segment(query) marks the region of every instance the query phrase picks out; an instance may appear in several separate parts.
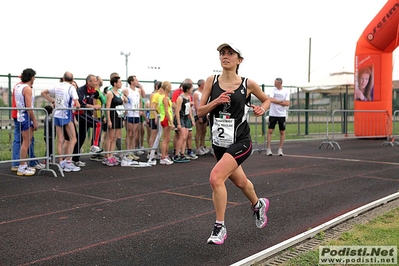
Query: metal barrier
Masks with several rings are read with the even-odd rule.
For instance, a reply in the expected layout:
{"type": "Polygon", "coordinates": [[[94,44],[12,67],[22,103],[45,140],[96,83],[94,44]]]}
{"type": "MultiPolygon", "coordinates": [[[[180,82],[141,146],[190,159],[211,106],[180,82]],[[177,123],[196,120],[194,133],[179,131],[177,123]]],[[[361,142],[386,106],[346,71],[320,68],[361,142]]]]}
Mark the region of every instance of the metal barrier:
{"type": "MultiPolygon", "coordinates": [[[[11,111],[16,108],[0,107],[0,128],[3,130],[0,130],[0,164],[27,161],[45,161],[45,168],[38,171],[38,174],[42,171],[50,171],[56,177],[57,175],[55,171],[49,167],[52,165],[56,167],[63,178],[64,177],[64,173],[61,167],[57,162],[57,158],[73,156],[94,155],[90,152],[84,152],[84,150],[89,151],[88,147],[91,142],[91,136],[90,131],[87,131],[86,140],[78,153],[66,154],[57,154],[56,143],[57,143],[55,130],[54,117],[48,115],[46,109],[42,108],[18,108],[18,110],[34,110],[39,127],[38,131],[34,135],[38,132],[44,138],[35,138],[36,145],[32,145],[32,148],[38,156],[21,160],[22,159],[12,159],[12,155],[14,139],[14,121],[7,118],[11,116],[11,111]],[[45,121],[51,121],[51,128],[49,128],[49,124],[45,121]],[[7,129],[7,137],[3,134],[7,129]],[[50,154],[50,147],[54,150],[50,154]],[[3,125],[3,123],[7,123],[7,125],[3,125]],[[44,131],[48,133],[44,135],[44,131]]],[[[122,154],[128,152],[147,151],[149,154],[152,150],[157,151],[159,150],[158,146],[139,149],[123,149],[112,151],[112,153],[122,154]]],[[[156,111],[155,109],[147,108],[140,109],[124,109],[127,111],[156,111]]],[[[56,108],[52,111],[62,110],[69,111],[69,110],[76,111],[77,109],[56,108]]],[[[91,108],[79,108],[80,111],[95,110],[91,108]]],[[[101,112],[109,110],[116,110],[113,108],[102,108],[101,112]]],[[[139,129],[138,134],[138,138],[142,137],[142,133],[139,129]]],[[[125,130],[121,129],[123,139],[125,130]]],[[[98,154],[105,154],[110,152],[105,151],[98,154]]],[[[80,141],[78,134],[77,136],[77,141],[80,141]]],[[[122,141],[122,146],[124,146],[125,141],[122,141]]],[[[21,143],[22,139],[18,139],[19,143],[21,143]]],[[[86,124],[87,129],[91,127],[86,124]]],[[[140,126],[145,126],[140,122],[140,126]]],[[[124,125],[125,128],[125,121],[123,121],[124,125]]]]}
{"type": "MultiPolygon", "coordinates": [[[[93,144],[93,134],[90,133],[92,126],[88,124],[86,119],[84,128],[88,131],[82,146],[78,145],[78,151],[71,154],[54,154],[51,156],[50,164],[55,165],[58,169],[63,178],[64,174],[62,168],[55,160],[64,157],[71,157],[90,155],[97,154],[117,154],[121,157],[127,153],[142,151],[143,152],[150,152],[153,150],[159,151],[158,147],[139,148],[133,149],[128,149],[125,144],[126,136],[127,132],[126,124],[126,120],[122,119],[123,126],[121,129],[121,149],[116,148],[116,149],[108,152],[105,148],[100,152],[94,153],[90,151],[90,148],[93,144]],[[124,127],[126,130],[123,130],[124,127]]],[[[116,108],[101,108],[101,110],[95,110],[92,108],[78,108],[80,109],[72,108],[73,109],[65,108],[56,108],[52,111],[54,112],[58,110],[73,111],[102,111],[116,111],[116,108]]],[[[106,126],[106,133],[103,137],[102,134],[104,131],[103,123],[101,119],[96,118],[101,124],[100,128],[99,147],[103,143],[107,141],[106,137],[109,132],[109,128],[106,126]]],[[[54,118],[55,119],[52,115],[52,145],[54,148],[56,143],[54,118]]],[[[135,109],[131,109],[125,108],[124,111],[156,111],[156,109],[147,108],[135,109]]],[[[142,133],[139,127],[137,139],[139,140],[142,136],[142,133]]],[[[80,134],[77,134],[77,143],[81,143],[80,134]]],[[[75,116],[77,119],[76,123],[79,125],[80,121],[80,116],[75,116]]],[[[140,128],[141,121],[139,121],[139,126],[140,128]]],[[[160,123],[157,127],[160,128],[160,123]]],[[[158,118],[159,124],[160,122],[158,118]]]]}
{"type": "Polygon", "coordinates": [[[252,154],[257,151],[259,153],[266,150],[263,148],[259,148],[259,139],[258,141],[259,136],[263,137],[263,144],[265,140],[264,121],[263,123],[265,115],[270,111],[268,110],[266,111],[264,115],[258,117],[258,116],[253,115],[254,114],[252,110],[252,108],[248,113],[248,121],[250,125],[254,123],[254,131],[251,130],[252,146],[254,147],[251,154],[252,154]],[[259,132],[259,125],[261,125],[261,132],[259,132]],[[251,113],[253,116],[252,118],[251,113]]]}
{"type": "Polygon", "coordinates": [[[397,125],[399,121],[398,121],[397,117],[399,113],[399,110],[397,110],[393,112],[393,122],[392,135],[388,143],[385,144],[392,146],[395,146],[395,144],[399,146],[399,142],[397,141],[396,140],[396,136],[398,136],[399,134],[399,126],[397,125]]]}
{"type": "MultiPolygon", "coordinates": [[[[345,118],[345,122],[341,128],[341,134],[346,138],[348,138],[350,134],[355,132],[349,130],[349,126],[353,127],[354,123],[354,116],[348,116],[348,114],[355,113],[374,113],[381,114],[382,118],[381,120],[385,118],[386,122],[387,127],[386,127],[384,132],[386,132],[385,136],[387,140],[384,144],[389,141],[390,131],[389,124],[390,126],[390,118],[389,114],[387,110],[334,110],[331,115],[332,127],[331,133],[332,139],[324,141],[320,144],[319,149],[325,144],[329,147],[330,146],[335,150],[335,144],[340,151],[341,149],[339,144],[335,139],[337,133],[335,129],[335,122],[340,120],[334,115],[338,113],[343,114],[345,118]]],[[[372,121],[361,121],[365,124],[365,128],[369,128],[370,124],[372,124],[372,121]]],[[[367,138],[381,138],[381,135],[367,135],[367,138]]],[[[352,136],[354,137],[360,138],[354,135],[352,136]]]]}
{"type": "MultiPolygon", "coordinates": [[[[289,139],[324,139],[328,140],[328,128],[329,118],[327,110],[319,109],[314,110],[300,109],[287,109],[286,126],[286,140],[289,139]],[[311,115],[311,118],[309,122],[309,115],[311,115]]],[[[263,144],[263,148],[259,149],[254,150],[260,152],[266,151],[267,147],[267,140],[266,135],[268,130],[266,124],[268,123],[269,113],[269,109],[263,117],[264,119],[262,122],[262,131],[264,139],[263,144]]],[[[276,136],[276,141],[279,141],[279,136],[276,136]]],[[[274,132],[278,132],[278,128],[277,131],[275,130],[274,132]]]]}
{"type": "MultiPolygon", "coordinates": [[[[386,110],[334,110],[330,117],[325,110],[288,109],[286,136],[290,139],[308,139],[323,138],[325,139],[318,148],[320,148],[325,144],[329,147],[342,149],[337,141],[338,132],[346,138],[353,133],[352,129],[354,120],[352,114],[357,112],[376,113],[381,113],[383,119],[387,119],[386,137],[387,139],[383,144],[387,144],[393,146],[399,143],[395,141],[395,136],[398,135],[397,117],[399,111],[395,111],[393,115],[393,132],[391,137],[389,133],[390,129],[388,128],[390,116],[386,110]],[[350,124],[343,125],[341,117],[345,116],[344,121],[350,124]],[[311,120],[307,119],[311,113],[311,120]],[[331,141],[329,138],[329,133],[331,133],[331,141]],[[331,120],[331,131],[329,124],[331,120]],[[337,127],[337,122],[341,127],[337,127]]],[[[68,154],[57,154],[57,152],[49,153],[49,145],[56,148],[56,139],[54,121],[54,117],[48,115],[44,108],[21,108],[21,110],[34,110],[39,124],[39,129],[35,134],[44,130],[51,133],[42,138],[36,138],[36,158],[29,158],[22,160],[12,160],[11,156],[13,143],[13,136],[14,122],[6,117],[11,117],[11,111],[15,108],[1,107],[0,112],[1,119],[0,124],[0,163],[3,164],[23,161],[44,160],[45,164],[45,168],[38,171],[51,171],[55,177],[57,173],[49,167],[54,164],[62,176],[64,176],[62,168],[56,162],[58,158],[68,156],[76,156],[93,155],[90,150],[92,136],[90,134],[90,130],[87,131],[86,140],[78,153],[68,154]],[[51,119],[53,127],[49,128],[47,123],[43,124],[39,122],[51,119]]],[[[265,121],[268,117],[268,111],[263,116],[259,117],[253,116],[253,112],[248,112],[248,121],[250,125],[253,144],[252,154],[256,151],[260,153],[266,150],[266,133],[265,121]],[[259,138],[263,137],[263,141],[259,138]]],[[[145,152],[158,151],[160,146],[144,148],[127,149],[123,140],[121,150],[115,149],[112,153],[121,155],[125,153],[141,151],[145,152]]],[[[128,111],[157,111],[154,109],[143,108],[141,109],[125,109],[128,111]]],[[[80,111],[95,110],[91,108],[79,108],[80,111]]],[[[101,111],[116,110],[112,108],[102,108],[101,111]]],[[[122,130],[122,141],[126,134],[126,130],[122,130]]],[[[98,154],[106,154],[111,152],[107,151],[103,151],[98,154]]],[[[69,109],[54,109],[53,112],[57,110],[71,110],[69,109]]],[[[143,134],[139,129],[139,138],[143,134]]],[[[368,136],[371,138],[380,136],[368,136]]],[[[77,141],[80,141],[78,134],[77,141]]],[[[90,128],[87,124],[85,128],[90,128]]]]}
{"type": "MultiPolygon", "coordinates": [[[[40,154],[40,156],[33,157],[24,159],[12,159],[12,153],[14,142],[22,143],[22,137],[20,134],[20,139],[17,140],[12,138],[13,134],[10,133],[13,128],[15,132],[15,127],[11,126],[14,122],[8,122],[10,126],[7,126],[9,137],[9,143],[10,147],[8,150],[10,153],[8,157],[2,154],[0,164],[10,163],[17,162],[27,162],[36,161],[40,162],[42,160],[46,161],[45,168],[39,170],[39,175],[43,171],[47,171],[52,172],[54,176],[57,176],[54,170],[50,169],[48,164],[49,159],[48,148],[46,151],[35,149],[35,145],[31,145],[28,151],[28,156],[34,154],[40,154]]],[[[40,122],[42,117],[48,118],[47,111],[43,108],[18,108],[18,110],[32,110],[35,112],[35,116],[38,123],[40,122]],[[40,112],[40,115],[36,114],[40,112]]],[[[3,118],[5,116],[11,117],[11,111],[17,108],[0,107],[0,117],[2,117],[2,121],[4,121],[3,118]]],[[[42,142],[34,139],[34,136],[30,136],[30,138],[36,142],[42,142]]],[[[0,141],[1,140],[3,146],[3,138],[1,133],[0,141]]],[[[45,141],[48,143],[48,137],[45,141]]],[[[44,147],[48,147],[45,144],[44,147]]]]}
{"type": "Polygon", "coordinates": [[[328,128],[329,118],[327,110],[321,109],[288,109],[287,114],[286,121],[287,125],[297,125],[296,130],[293,129],[293,127],[288,127],[286,134],[290,135],[300,136],[313,139],[319,138],[328,139],[328,128]]]}

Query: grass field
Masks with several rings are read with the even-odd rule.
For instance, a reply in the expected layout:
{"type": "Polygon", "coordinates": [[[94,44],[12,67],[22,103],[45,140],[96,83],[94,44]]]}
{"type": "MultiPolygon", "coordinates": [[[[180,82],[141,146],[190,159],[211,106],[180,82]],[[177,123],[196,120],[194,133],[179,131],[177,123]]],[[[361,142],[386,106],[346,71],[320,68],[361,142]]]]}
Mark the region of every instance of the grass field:
{"type": "MultiPolygon", "coordinates": [[[[385,214],[380,216],[365,224],[357,225],[351,230],[343,233],[338,239],[330,240],[325,241],[322,246],[330,245],[331,246],[394,246],[399,247],[399,208],[397,208],[385,214]]],[[[289,266],[310,266],[319,265],[319,251],[318,248],[316,250],[312,250],[286,262],[282,265],[289,266]]],[[[350,264],[353,265],[371,265],[369,264],[350,264]]],[[[399,252],[396,260],[399,261],[399,252]]],[[[372,264],[375,265],[386,265],[384,264],[372,264]]],[[[338,264],[328,264],[331,265],[340,265],[338,264]]]]}

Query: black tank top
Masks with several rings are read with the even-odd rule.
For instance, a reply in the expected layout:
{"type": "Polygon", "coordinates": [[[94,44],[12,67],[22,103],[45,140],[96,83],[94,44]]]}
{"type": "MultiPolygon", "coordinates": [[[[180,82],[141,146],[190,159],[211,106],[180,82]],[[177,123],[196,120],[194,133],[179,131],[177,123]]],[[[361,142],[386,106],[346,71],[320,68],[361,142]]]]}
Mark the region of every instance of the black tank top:
{"type": "MultiPolygon", "coordinates": [[[[234,143],[238,142],[251,140],[249,123],[248,125],[247,120],[247,115],[249,107],[248,104],[250,101],[250,95],[246,98],[247,92],[246,83],[247,79],[242,76],[242,82],[238,88],[231,94],[230,99],[230,103],[227,103],[216,106],[210,113],[210,124],[213,134],[218,131],[221,136],[223,135],[223,123],[220,123],[221,129],[213,128],[215,123],[215,119],[217,118],[234,119],[234,132],[233,141],[234,143]]],[[[216,99],[220,94],[224,92],[220,87],[218,81],[219,74],[214,79],[211,92],[210,94],[209,101],[216,99]]]]}
{"type": "Polygon", "coordinates": [[[178,96],[182,98],[182,102],[180,112],[179,112],[181,120],[182,119],[188,119],[189,115],[190,101],[190,99],[187,99],[183,97],[183,95],[178,96]]]}

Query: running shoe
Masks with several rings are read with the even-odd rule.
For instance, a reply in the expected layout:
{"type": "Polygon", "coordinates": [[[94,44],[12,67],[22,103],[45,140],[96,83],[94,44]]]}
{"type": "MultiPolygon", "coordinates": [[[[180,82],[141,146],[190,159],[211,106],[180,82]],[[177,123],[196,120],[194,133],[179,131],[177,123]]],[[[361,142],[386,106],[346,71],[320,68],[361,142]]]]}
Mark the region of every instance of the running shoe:
{"type": "Polygon", "coordinates": [[[17,171],[17,175],[20,176],[31,176],[35,174],[35,172],[32,168],[24,166],[19,166],[17,171]]]}
{"type": "Polygon", "coordinates": [[[95,161],[101,161],[106,157],[102,154],[93,154],[92,156],[91,154],[90,160],[95,161]]]}
{"type": "Polygon", "coordinates": [[[35,170],[40,170],[45,168],[45,165],[37,161],[36,160],[36,165],[35,165],[31,167],[37,169],[35,170]]]}
{"type": "Polygon", "coordinates": [[[266,198],[259,198],[260,207],[259,208],[255,208],[254,206],[251,207],[254,213],[253,214],[256,226],[259,228],[261,228],[265,227],[268,221],[268,219],[266,213],[268,211],[269,205],[269,200],[266,198]]]}
{"type": "Polygon", "coordinates": [[[199,159],[198,158],[198,157],[194,152],[190,152],[189,155],[188,153],[186,157],[191,160],[199,159]]]}
{"type": "Polygon", "coordinates": [[[170,165],[174,163],[173,162],[169,157],[166,157],[160,160],[160,164],[166,165],[170,165]]]}
{"type": "Polygon", "coordinates": [[[104,150],[99,147],[94,145],[92,147],[91,145],[90,152],[93,153],[98,153],[103,151],[104,150]]]}
{"type": "Polygon", "coordinates": [[[63,166],[63,171],[66,172],[77,172],[81,170],[81,168],[77,166],[76,167],[73,163],[69,162],[66,162],[62,164],[63,166]]]}
{"type": "Polygon", "coordinates": [[[77,161],[75,162],[74,160],[73,164],[78,167],[82,167],[86,166],[86,163],[81,161],[77,161]]]}
{"type": "Polygon", "coordinates": [[[141,158],[137,156],[133,153],[130,153],[129,156],[132,160],[138,160],[141,158]]]}
{"type": "Polygon", "coordinates": [[[16,172],[18,171],[19,166],[12,166],[11,169],[11,171],[16,172]]]}
{"type": "Polygon", "coordinates": [[[201,148],[200,148],[196,150],[196,154],[200,156],[204,155],[207,153],[201,148]]]}
{"type": "Polygon", "coordinates": [[[266,151],[266,155],[268,156],[272,156],[273,155],[271,149],[268,148],[266,151]]]}
{"type": "Polygon", "coordinates": [[[207,241],[208,244],[214,244],[219,245],[223,244],[225,240],[227,237],[227,231],[225,226],[221,224],[217,223],[216,222],[210,236],[207,241]]]}
{"type": "Polygon", "coordinates": [[[148,162],[148,164],[153,166],[157,164],[157,161],[154,159],[150,160],[148,160],[147,164],[148,162]]]}
{"type": "Polygon", "coordinates": [[[181,156],[174,156],[173,158],[173,162],[178,163],[186,163],[191,161],[185,157],[187,156],[183,155],[181,156]]]}
{"type": "Polygon", "coordinates": [[[120,162],[119,161],[115,156],[111,156],[113,157],[109,157],[109,158],[112,162],[114,165],[119,165],[120,162]]]}
{"type": "Polygon", "coordinates": [[[210,150],[210,152],[214,157],[215,155],[213,148],[210,150]]]}
{"type": "Polygon", "coordinates": [[[278,150],[278,156],[284,156],[283,151],[281,148],[279,149],[278,150]]]}
{"type": "Polygon", "coordinates": [[[105,165],[110,166],[114,166],[114,164],[111,158],[113,157],[109,157],[107,158],[103,158],[105,159],[101,162],[105,165]]]}

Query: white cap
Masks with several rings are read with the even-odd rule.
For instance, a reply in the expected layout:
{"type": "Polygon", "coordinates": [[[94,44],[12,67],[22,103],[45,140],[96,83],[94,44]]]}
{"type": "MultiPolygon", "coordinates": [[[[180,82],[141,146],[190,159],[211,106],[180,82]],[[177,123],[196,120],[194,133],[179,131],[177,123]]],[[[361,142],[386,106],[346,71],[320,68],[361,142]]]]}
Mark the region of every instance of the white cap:
{"type": "Polygon", "coordinates": [[[217,49],[218,52],[219,50],[219,52],[225,47],[229,47],[235,51],[235,52],[239,54],[239,56],[243,58],[242,52],[232,43],[224,43],[220,45],[219,45],[217,49]]]}

